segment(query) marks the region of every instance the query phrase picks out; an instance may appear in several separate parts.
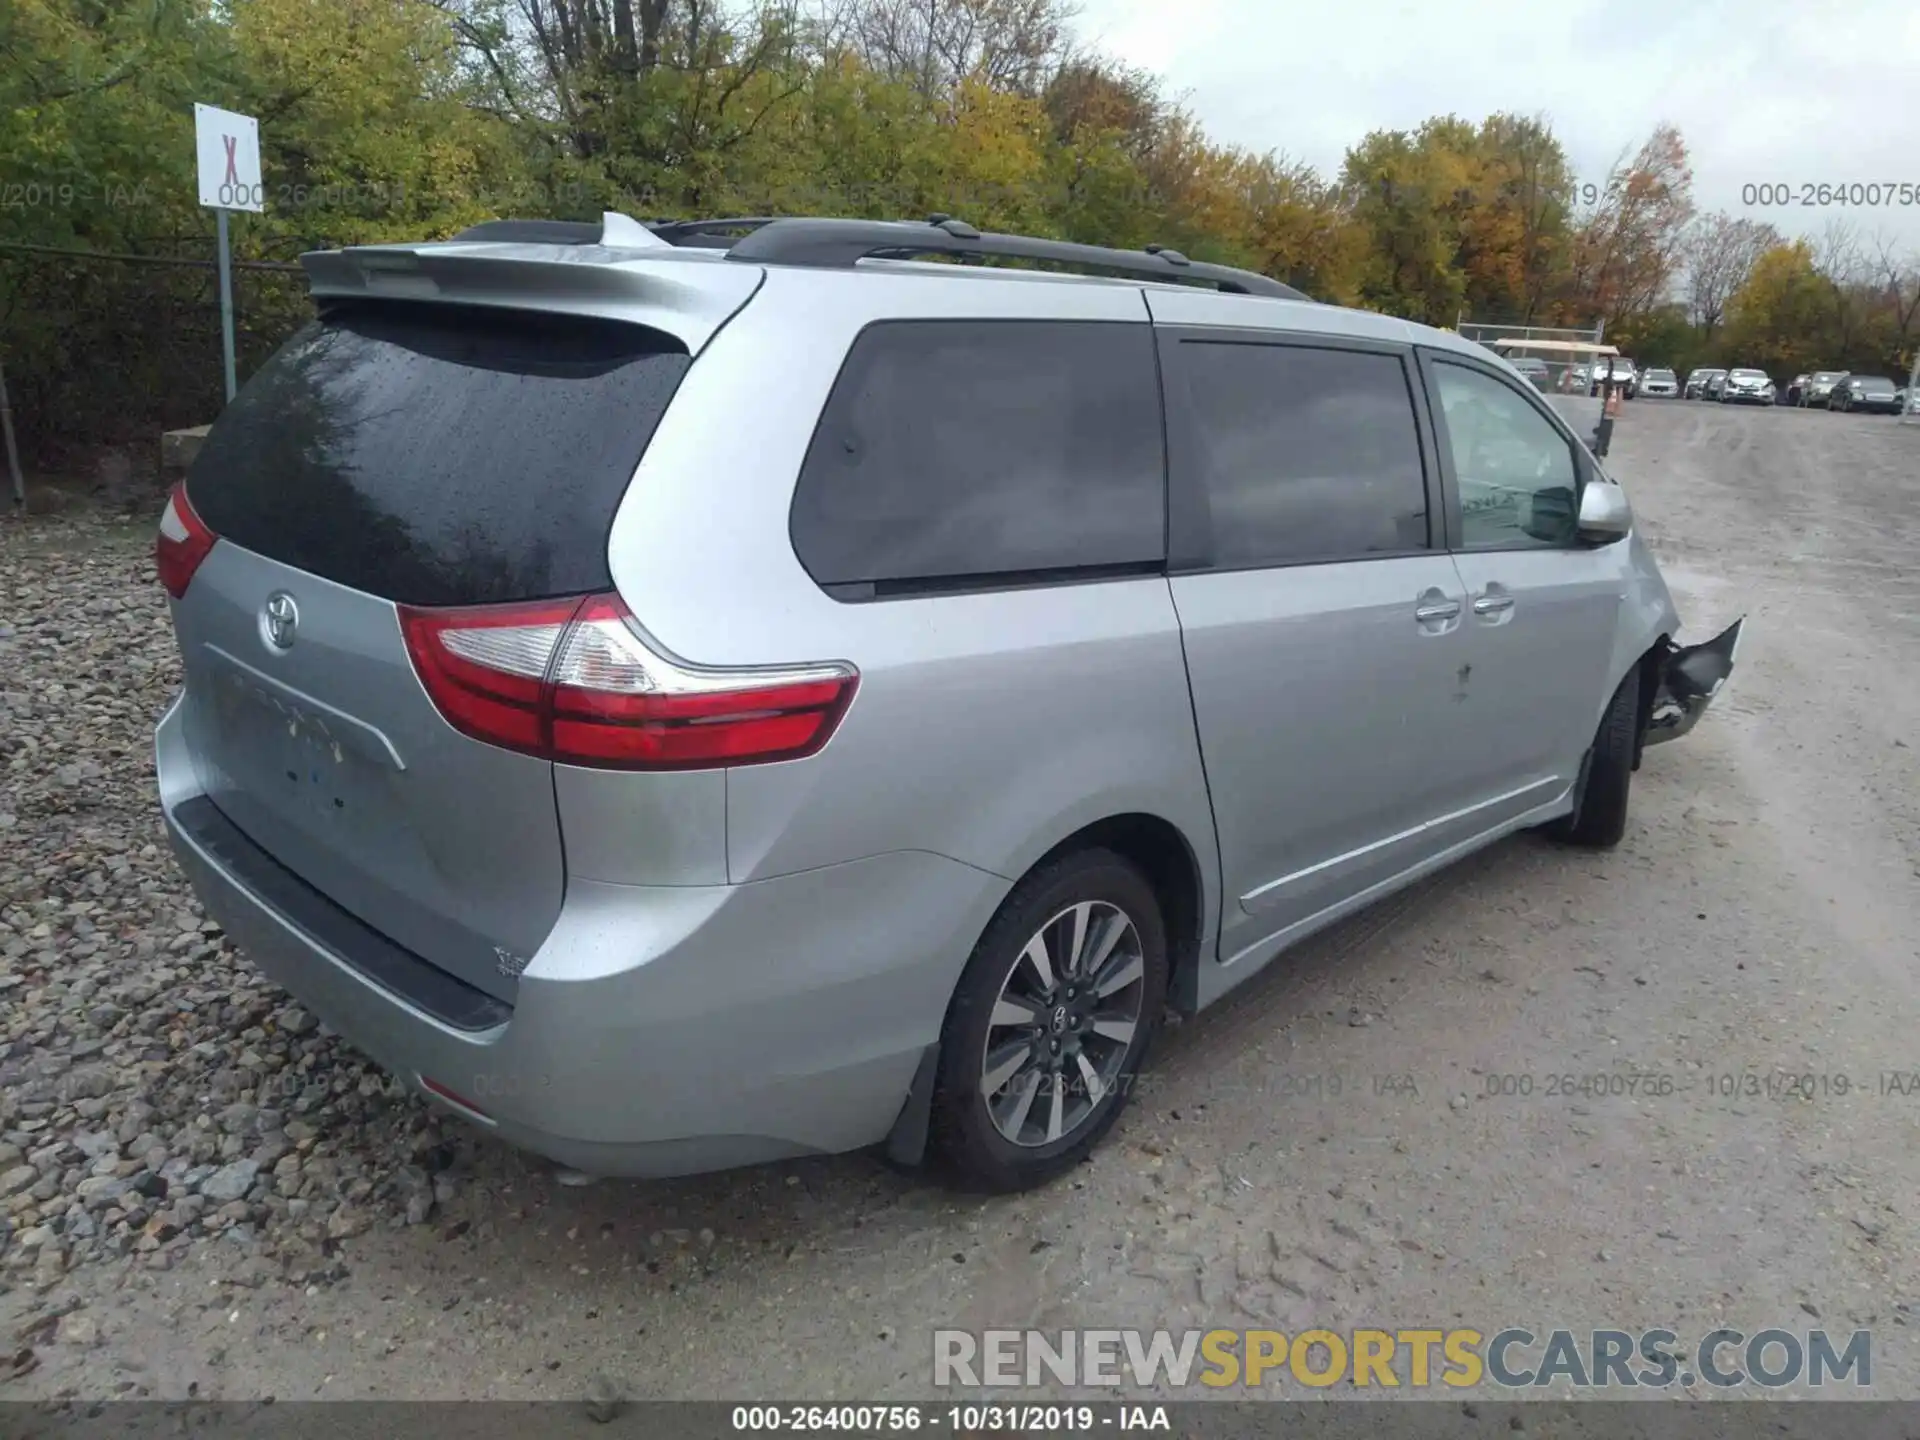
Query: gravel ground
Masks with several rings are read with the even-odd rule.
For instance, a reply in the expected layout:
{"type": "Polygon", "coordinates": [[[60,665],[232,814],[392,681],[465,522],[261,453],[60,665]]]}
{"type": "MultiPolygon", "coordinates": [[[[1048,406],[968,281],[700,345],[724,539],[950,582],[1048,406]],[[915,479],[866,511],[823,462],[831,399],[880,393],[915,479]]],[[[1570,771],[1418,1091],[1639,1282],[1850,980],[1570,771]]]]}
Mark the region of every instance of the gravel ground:
{"type": "Polygon", "coordinates": [[[426,1110],[260,978],[200,913],[165,849],[150,777],[149,731],[178,677],[143,529],[63,517],[0,522],[0,1396],[912,1397],[929,1391],[934,1325],[1577,1325],[1873,1328],[1877,1396],[1920,1397],[1909,1319],[1920,1300],[1912,1201],[1920,1174],[1920,1106],[1882,1078],[1917,1071],[1920,740],[1920,432],[1873,419],[1643,401],[1630,406],[1613,454],[1697,638],[1751,613],[1737,683],[1693,737],[1648,753],[1625,845],[1595,857],[1519,836],[1325,934],[1165,1042],[1138,1102],[1091,1165],[1044,1193],[986,1201],[949,1197],[852,1156],[670,1183],[561,1188],[544,1168],[426,1110]],[[1548,1097],[1549,1075],[1622,1071],[1670,1077],[1658,1093],[1548,1097]],[[1817,1075],[1809,1095],[1741,1094],[1745,1075],[1817,1075]],[[1532,1094],[1496,1096],[1501,1077],[1529,1077],[1532,1094]]]}
{"type": "Polygon", "coordinates": [[[163,1271],[191,1247],[218,1239],[245,1275],[321,1285],[342,1274],[337,1244],[380,1222],[425,1223],[453,1198],[458,1149],[420,1103],[402,1094],[254,971],[203,913],[174,865],[158,820],[151,774],[151,725],[178,686],[177,656],[147,550],[149,531],[70,517],[6,529],[0,592],[0,998],[0,1264],[8,1282],[50,1289],[71,1269],[114,1260],[163,1271]]]}

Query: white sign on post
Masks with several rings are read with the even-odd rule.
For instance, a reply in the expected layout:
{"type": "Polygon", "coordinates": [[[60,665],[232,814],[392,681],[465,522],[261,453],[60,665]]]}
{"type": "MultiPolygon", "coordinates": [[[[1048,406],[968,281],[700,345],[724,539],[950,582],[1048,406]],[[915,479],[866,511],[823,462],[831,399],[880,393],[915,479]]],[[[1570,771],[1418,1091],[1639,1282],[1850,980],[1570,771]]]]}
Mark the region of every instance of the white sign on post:
{"type": "Polygon", "coordinates": [[[257,119],[196,102],[195,119],[199,203],[203,206],[224,210],[263,211],[265,194],[262,183],[258,125],[257,119]]]}

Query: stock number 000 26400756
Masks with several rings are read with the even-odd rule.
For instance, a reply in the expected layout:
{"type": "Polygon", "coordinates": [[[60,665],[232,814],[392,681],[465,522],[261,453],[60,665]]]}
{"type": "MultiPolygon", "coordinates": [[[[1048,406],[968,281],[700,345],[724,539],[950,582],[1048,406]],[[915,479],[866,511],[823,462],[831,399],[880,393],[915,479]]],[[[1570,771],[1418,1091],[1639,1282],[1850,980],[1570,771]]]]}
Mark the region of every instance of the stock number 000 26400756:
{"type": "Polygon", "coordinates": [[[1741,188],[1742,205],[1753,207],[1785,207],[1822,208],[1832,206],[1848,206],[1857,208],[1908,207],[1920,204],[1920,181],[1854,181],[1829,183],[1807,182],[1766,182],[1745,184],[1741,188]]]}
{"type": "Polygon", "coordinates": [[[1096,1411],[1090,1406],[1035,1405],[968,1405],[943,1407],[909,1405],[777,1405],[733,1407],[731,1422],[735,1431],[790,1432],[794,1431],[909,1432],[1033,1431],[1090,1430],[1100,1424],[1096,1411]]]}
{"type": "Polygon", "coordinates": [[[1483,1080],[1483,1095],[1492,1098],[1524,1098],[1531,1097],[1579,1099],[1634,1096],[1671,1096],[1678,1090],[1676,1077],[1668,1073],[1615,1071],[1592,1073],[1561,1073],[1537,1075],[1522,1073],[1488,1073],[1483,1080]]]}

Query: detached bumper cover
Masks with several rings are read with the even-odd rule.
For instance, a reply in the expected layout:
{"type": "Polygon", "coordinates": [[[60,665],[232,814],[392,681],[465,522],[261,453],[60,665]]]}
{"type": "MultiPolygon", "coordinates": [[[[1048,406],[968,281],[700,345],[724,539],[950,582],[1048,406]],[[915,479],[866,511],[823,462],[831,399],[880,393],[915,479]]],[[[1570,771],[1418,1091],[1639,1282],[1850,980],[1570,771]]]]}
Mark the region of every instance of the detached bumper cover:
{"type": "Polygon", "coordinates": [[[1646,744],[1655,744],[1679,738],[1689,733],[1727,682],[1733,670],[1744,623],[1744,617],[1710,640],[1698,645],[1683,647],[1668,643],[1644,739],[1646,744]]]}

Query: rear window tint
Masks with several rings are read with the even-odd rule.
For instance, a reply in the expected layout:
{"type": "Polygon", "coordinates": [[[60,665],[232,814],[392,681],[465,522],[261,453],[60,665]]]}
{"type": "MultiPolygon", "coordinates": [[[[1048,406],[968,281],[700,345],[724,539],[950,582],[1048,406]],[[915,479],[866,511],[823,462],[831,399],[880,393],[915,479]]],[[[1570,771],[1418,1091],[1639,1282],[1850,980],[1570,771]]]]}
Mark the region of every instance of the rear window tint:
{"type": "Polygon", "coordinates": [[[1164,466],[1160,404],[1151,330],[1146,324],[1085,322],[901,321],[872,325],[858,337],[828,401],[797,483],[790,524],[796,554],[818,584],[901,586],[1159,563],[1165,556],[1164,466]]]}
{"type": "Polygon", "coordinates": [[[611,587],[605,546],[614,512],[690,360],[680,343],[649,329],[608,321],[440,306],[385,304],[334,309],[296,334],[243,389],[213,428],[188,478],[190,502],[216,533],[245,548],[358,590],[420,605],[486,603],[579,593],[611,587]]]}

